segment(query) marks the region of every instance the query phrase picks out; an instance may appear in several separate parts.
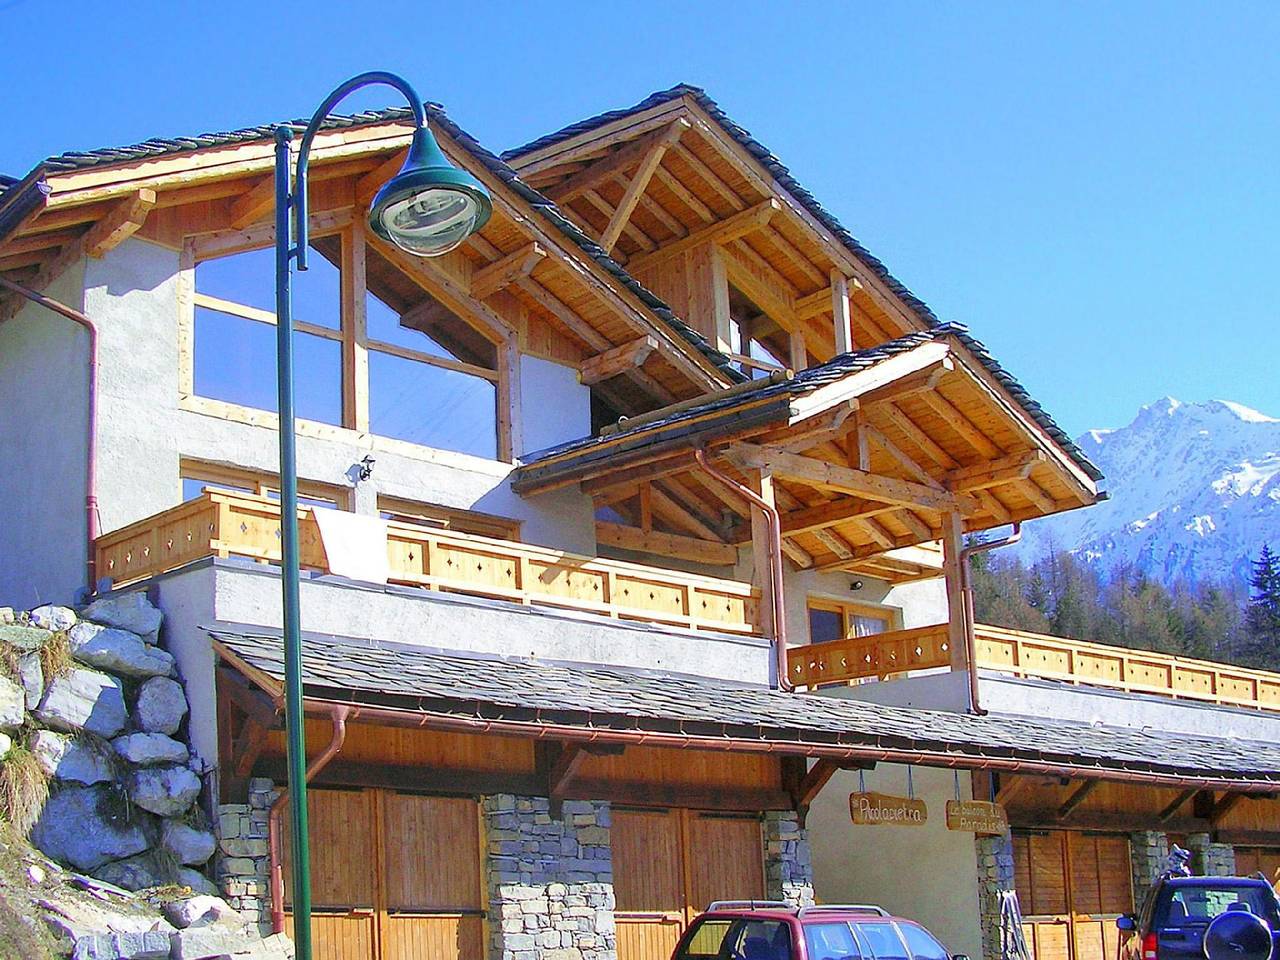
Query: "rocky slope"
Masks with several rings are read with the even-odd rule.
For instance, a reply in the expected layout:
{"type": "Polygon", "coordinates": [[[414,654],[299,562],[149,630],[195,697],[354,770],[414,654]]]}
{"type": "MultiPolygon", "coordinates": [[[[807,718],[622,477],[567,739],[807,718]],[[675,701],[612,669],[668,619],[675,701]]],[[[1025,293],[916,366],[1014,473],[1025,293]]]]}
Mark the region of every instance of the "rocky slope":
{"type": "Polygon", "coordinates": [[[1280,550],[1280,420],[1227,400],[1185,404],[1168,396],[1142,408],[1132,422],[1119,429],[1089,431],[1076,441],[1107,476],[1108,503],[1028,524],[1018,553],[1026,563],[1053,549],[1067,550],[1108,572],[1125,563],[1168,585],[1177,580],[1247,583],[1249,564],[1265,542],[1280,550]]]}

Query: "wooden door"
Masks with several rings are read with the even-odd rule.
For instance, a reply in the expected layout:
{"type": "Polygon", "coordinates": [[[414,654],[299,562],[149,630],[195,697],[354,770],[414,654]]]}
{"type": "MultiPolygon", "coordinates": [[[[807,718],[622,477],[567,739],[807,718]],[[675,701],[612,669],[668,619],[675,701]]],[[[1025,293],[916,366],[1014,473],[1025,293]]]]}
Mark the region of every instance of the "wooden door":
{"type": "Polygon", "coordinates": [[[484,960],[484,920],[481,884],[479,812],[473,799],[449,798],[382,792],[381,847],[383,901],[381,915],[381,960],[408,960],[421,957],[484,960]]]}
{"type": "Polygon", "coordinates": [[[1033,960],[1113,960],[1117,955],[1120,934],[1113,923],[1117,915],[1133,911],[1129,842],[1122,836],[1057,831],[1014,835],[1015,883],[1024,919],[1024,932],[1033,960]]]}
{"type": "Polygon", "coordinates": [[[1235,847],[1236,875],[1248,876],[1260,871],[1273,886],[1280,887],[1280,848],[1254,847],[1235,847]]]}
{"type": "MultiPolygon", "coordinates": [[[[474,799],[419,796],[382,790],[316,790],[308,790],[313,899],[312,933],[314,960],[407,960],[427,956],[441,960],[484,960],[484,924],[479,810],[474,799]]],[[[292,904],[287,819],[284,834],[286,905],[292,904]]],[[[293,933],[292,914],[286,914],[287,932],[293,933]]]]}
{"type": "Polygon", "coordinates": [[[764,898],[764,851],[760,820],[757,816],[731,815],[671,809],[614,809],[611,835],[616,903],[617,949],[619,960],[667,960],[688,923],[714,899],[764,898]]]}
{"type": "MultiPolygon", "coordinates": [[[[312,887],[312,935],[314,960],[372,960],[376,955],[376,884],[375,863],[370,853],[374,845],[375,816],[372,793],[358,790],[309,790],[307,807],[310,838],[310,856],[312,887]]],[[[291,850],[289,819],[287,815],[281,818],[287,933],[293,937],[291,850]]]]}

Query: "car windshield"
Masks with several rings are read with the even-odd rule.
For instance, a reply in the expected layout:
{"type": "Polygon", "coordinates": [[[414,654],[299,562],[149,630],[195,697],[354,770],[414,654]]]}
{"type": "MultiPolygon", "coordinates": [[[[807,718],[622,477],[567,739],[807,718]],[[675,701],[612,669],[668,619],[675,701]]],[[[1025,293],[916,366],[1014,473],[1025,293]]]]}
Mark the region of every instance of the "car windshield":
{"type": "Polygon", "coordinates": [[[895,926],[888,922],[860,922],[856,922],[856,927],[874,960],[909,960],[907,949],[895,926]]]}
{"type": "Polygon", "coordinates": [[[1188,886],[1173,888],[1165,911],[1164,926],[1177,927],[1185,923],[1203,924],[1229,909],[1241,909],[1235,904],[1243,904],[1251,912],[1273,923],[1277,920],[1275,898],[1260,886],[1188,886]]]}
{"type": "Polygon", "coordinates": [[[809,960],[861,960],[861,953],[848,924],[843,922],[806,924],[803,927],[809,960]]]}
{"type": "Polygon", "coordinates": [[[904,938],[914,960],[949,960],[949,955],[946,949],[929,933],[921,927],[913,923],[899,923],[899,929],[904,938]]]}

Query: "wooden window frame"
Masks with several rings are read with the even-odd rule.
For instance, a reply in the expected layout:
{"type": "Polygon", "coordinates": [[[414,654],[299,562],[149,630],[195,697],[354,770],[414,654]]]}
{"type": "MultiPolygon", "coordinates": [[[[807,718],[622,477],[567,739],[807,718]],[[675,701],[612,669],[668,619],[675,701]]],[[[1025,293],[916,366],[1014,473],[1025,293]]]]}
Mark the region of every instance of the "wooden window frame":
{"type": "Polygon", "coordinates": [[[471,535],[510,542],[520,542],[521,521],[481,512],[450,507],[386,495],[379,495],[377,499],[378,512],[393,514],[393,519],[402,519],[406,522],[417,523],[471,535]]]}
{"type": "MultiPolygon", "coordinates": [[[[191,480],[213,487],[223,487],[249,490],[260,497],[279,493],[279,476],[269,472],[214,463],[184,457],[180,459],[179,472],[180,481],[191,480]]],[[[352,491],[346,487],[314,481],[299,479],[298,492],[300,497],[333,501],[337,509],[346,512],[351,512],[352,491]]]]}
{"type": "MultiPolygon", "coordinates": [[[[342,425],[297,418],[298,435],[358,444],[419,459],[475,468],[478,463],[508,466],[515,462],[519,418],[518,331],[513,329],[504,337],[461,316],[457,318],[494,345],[495,367],[491,369],[368,338],[366,316],[366,252],[369,245],[365,228],[346,216],[323,215],[313,219],[313,238],[340,236],[340,316],[338,329],[295,320],[295,330],[341,344],[342,425]],[[494,423],[496,459],[369,433],[369,355],[372,351],[487,380],[495,387],[494,423]]],[[[220,233],[185,237],[179,257],[178,292],[179,409],[245,424],[278,429],[278,415],[270,411],[198,395],[195,391],[195,315],[197,307],[272,326],[276,325],[275,313],[196,292],[195,270],[199,262],[267,248],[272,239],[260,230],[229,234],[220,233]]],[[[406,277],[434,298],[439,293],[423,275],[406,273],[406,277]]]]}
{"type": "Polygon", "coordinates": [[[845,638],[849,638],[850,620],[851,616],[861,616],[880,620],[885,623],[885,632],[902,629],[902,609],[895,606],[864,601],[858,601],[818,594],[809,594],[806,601],[806,626],[808,626],[808,614],[814,609],[837,613],[842,616],[842,628],[845,638]]]}

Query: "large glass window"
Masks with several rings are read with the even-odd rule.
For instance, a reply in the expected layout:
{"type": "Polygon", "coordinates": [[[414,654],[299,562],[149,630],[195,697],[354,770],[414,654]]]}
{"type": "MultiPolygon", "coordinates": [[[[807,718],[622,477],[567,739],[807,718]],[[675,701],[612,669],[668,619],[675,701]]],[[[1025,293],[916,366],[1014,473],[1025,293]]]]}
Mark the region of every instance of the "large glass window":
{"type": "MultiPolygon", "coordinates": [[[[295,409],[300,419],[335,425],[422,445],[494,459],[503,453],[498,414],[499,352],[493,342],[430,295],[417,278],[407,275],[370,246],[365,246],[364,296],[367,363],[344,362],[344,352],[357,358],[361,333],[343,314],[343,234],[316,238],[307,271],[293,274],[295,409]]],[[[191,384],[194,395],[245,408],[277,413],[274,250],[259,249],[197,259],[194,271],[191,384]]]]}
{"type": "Polygon", "coordinates": [[[841,639],[874,635],[892,629],[893,613],[891,609],[867,605],[817,599],[810,599],[808,608],[811,644],[841,639]]]}
{"type": "Polygon", "coordinates": [[[497,358],[495,346],[411,281],[371,248],[366,257],[367,290],[366,310],[369,356],[369,425],[372,433],[492,459],[498,456],[497,415],[497,358]]]}
{"type": "MultiPolygon", "coordinates": [[[[278,412],[276,385],[276,321],[274,309],[274,256],[271,250],[254,250],[199,262],[195,269],[193,385],[196,395],[271,412],[278,412]]],[[[336,264],[317,254],[310,259],[310,269],[295,279],[294,315],[295,411],[300,418],[338,425],[343,424],[339,272],[336,264]]]]}
{"type": "MultiPolygon", "coordinates": [[[[183,502],[198,498],[207,488],[252,494],[278,500],[280,495],[278,475],[199,461],[183,459],[180,465],[183,502]]],[[[304,480],[299,480],[299,506],[329,509],[348,509],[349,500],[348,491],[342,488],[304,480]]]]}

